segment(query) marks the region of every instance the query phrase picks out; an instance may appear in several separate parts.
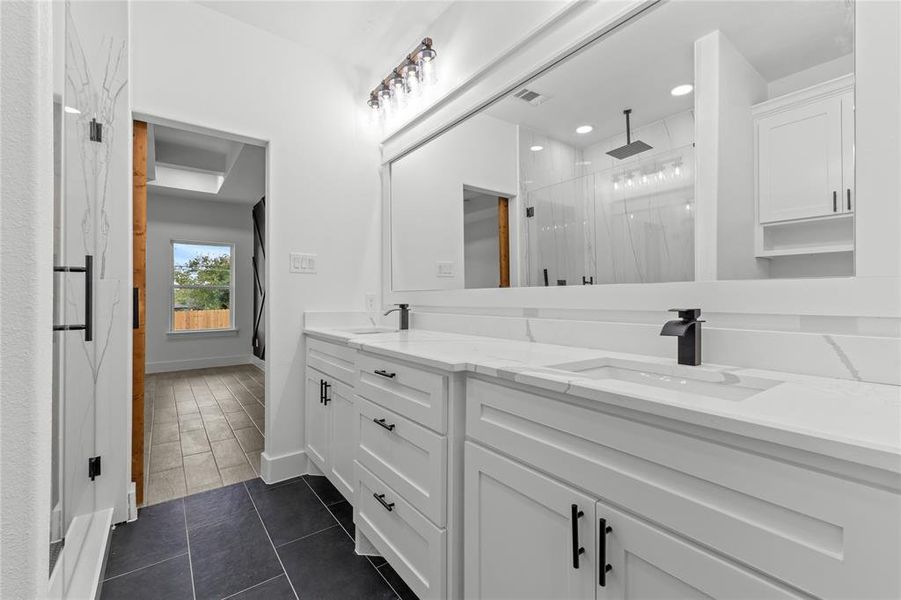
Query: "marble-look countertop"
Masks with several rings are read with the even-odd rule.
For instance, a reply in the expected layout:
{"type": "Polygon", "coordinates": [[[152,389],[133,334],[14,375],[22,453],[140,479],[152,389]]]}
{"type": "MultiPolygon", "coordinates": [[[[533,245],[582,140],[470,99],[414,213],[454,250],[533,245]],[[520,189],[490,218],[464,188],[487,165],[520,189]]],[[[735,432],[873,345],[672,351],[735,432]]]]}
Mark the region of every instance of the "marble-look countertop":
{"type": "Polygon", "coordinates": [[[901,387],[754,369],[705,364],[698,367],[679,366],[674,359],[425,330],[396,331],[360,334],[342,328],[307,326],[305,334],[373,354],[452,372],[471,372],[507,380],[537,388],[635,410],[824,455],[899,474],[901,470],[901,387]],[[552,367],[581,361],[634,368],[634,360],[675,378],[683,376],[737,386],[763,381],[770,387],[743,399],[729,400],[615,379],[595,379],[552,367]]]}

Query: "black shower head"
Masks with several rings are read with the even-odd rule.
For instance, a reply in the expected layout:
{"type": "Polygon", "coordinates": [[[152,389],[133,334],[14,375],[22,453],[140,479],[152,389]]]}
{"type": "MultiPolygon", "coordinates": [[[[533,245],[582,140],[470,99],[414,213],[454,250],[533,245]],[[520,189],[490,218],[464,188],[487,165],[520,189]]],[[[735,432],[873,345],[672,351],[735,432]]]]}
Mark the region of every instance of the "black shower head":
{"type": "Polygon", "coordinates": [[[625,159],[645,151],[652,149],[652,146],[640,140],[631,141],[630,118],[631,109],[627,109],[623,111],[626,118],[626,129],[627,143],[623,146],[619,147],[607,152],[607,154],[619,160],[625,159]]]}

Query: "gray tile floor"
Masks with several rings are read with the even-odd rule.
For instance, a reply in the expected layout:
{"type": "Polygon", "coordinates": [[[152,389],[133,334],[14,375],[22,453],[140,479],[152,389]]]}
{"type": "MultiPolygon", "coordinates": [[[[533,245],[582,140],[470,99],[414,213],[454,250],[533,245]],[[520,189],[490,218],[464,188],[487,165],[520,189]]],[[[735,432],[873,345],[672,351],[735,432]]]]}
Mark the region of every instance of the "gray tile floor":
{"type": "Polygon", "coordinates": [[[324,477],[305,476],[269,486],[258,478],[139,509],[137,521],[114,527],[100,600],[187,599],[248,599],[393,600],[418,600],[393,569],[381,557],[362,557],[354,553],[352,507],[324,477]]]}
{"type": "Polygon", "coordinates": [[[145,386],[145,484],[144,507],[254,478],[260,474],[260,455],[264,446],[264,372],[252,365],[237,366],[147,375],[145,386]]]}

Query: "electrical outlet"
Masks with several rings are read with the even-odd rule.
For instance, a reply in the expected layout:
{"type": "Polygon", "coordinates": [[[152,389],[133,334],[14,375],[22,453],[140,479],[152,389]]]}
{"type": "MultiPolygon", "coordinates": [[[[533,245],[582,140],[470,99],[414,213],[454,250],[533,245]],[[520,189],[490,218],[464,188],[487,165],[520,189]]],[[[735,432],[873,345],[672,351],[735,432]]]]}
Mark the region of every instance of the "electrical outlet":
{"type": "Polygon", "coordinates": [[[317,272],[317,255],[292,252],[290,254],[289,269],[291,273],[314,274],[317,272]]]}
{"type": "Polygon", "coordinates": [[[376,309],[376,303],[377,299],[376,294],[372,293],[367,293],[364,297],[365,308],[367,312],[371,313],[375,313],[376,309]]]}
{"type": "Polygon", "coordinates": [[[436,277],[443,278],[454,278],[454,262],[442,262],[440,261],[436,263],[437,269],[436,277]]]}

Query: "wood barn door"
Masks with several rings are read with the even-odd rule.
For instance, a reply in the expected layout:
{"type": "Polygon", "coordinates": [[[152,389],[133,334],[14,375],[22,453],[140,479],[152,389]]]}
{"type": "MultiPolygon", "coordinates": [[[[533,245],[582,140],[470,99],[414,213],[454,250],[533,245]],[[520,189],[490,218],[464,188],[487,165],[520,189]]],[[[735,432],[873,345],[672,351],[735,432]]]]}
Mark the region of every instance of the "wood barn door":
{"type": "Polygon", "coordinates": [[[138,505],[143,504],[144,486],[144,432],[145,428],[144,415],[145,335],[147,197],[147,159],[148,127],[146,122],[135,121],[133,129],[133,309],[133,339],[132,442],[131,464],[132,478],[136,486],[136,501],[138,505]]]}

